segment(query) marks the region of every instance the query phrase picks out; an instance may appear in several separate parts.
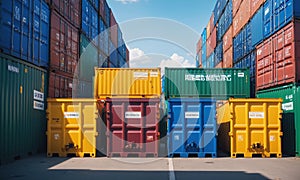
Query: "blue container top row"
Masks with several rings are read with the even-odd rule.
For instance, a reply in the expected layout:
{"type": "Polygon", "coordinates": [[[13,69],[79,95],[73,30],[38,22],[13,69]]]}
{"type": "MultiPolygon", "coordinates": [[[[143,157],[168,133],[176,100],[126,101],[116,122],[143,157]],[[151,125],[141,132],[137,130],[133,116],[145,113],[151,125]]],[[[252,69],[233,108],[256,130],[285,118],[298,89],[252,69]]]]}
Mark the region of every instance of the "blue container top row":
{"type": "MultiPolygon", "coordinates": [[[[214,15],[214,25],[216,25],[220,18],[224,10],[226,5],[227,5],[227,3],[229,0],[217,0],[216,4],[213,11],[214,15]]],[[[232,4],[232,0],[229,1],[231,1],[231,5],[232,4]]]]}
{"type": "Polygon", "coordinates": [[[232,23],[233,19],[232,8],[232,0],[229,0],[229,1],[226,6],[224,11],[219,20],[217,28],[217,40],[218,42],[221,41],[224,35],[225,34],[232,23]]]}
{"type": "Polygon", "coordinates": [[[42,0],[36,0],[32,1],[26,0],[21,1],[19,0],[9,0],[0,3],[0,35],[0,47],[4,53],[9,54],[16,57],[42,67],[48,67],[49,63],[49,17],[50,13],[48,5],[42,0]]]}

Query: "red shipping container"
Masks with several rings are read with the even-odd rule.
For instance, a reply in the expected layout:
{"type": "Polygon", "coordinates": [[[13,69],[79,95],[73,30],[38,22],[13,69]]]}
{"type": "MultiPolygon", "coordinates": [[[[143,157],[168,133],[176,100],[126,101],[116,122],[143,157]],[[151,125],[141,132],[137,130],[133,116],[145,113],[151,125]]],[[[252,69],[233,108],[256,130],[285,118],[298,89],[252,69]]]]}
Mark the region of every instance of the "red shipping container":
{"type": "Polygon", "coordinates": [[[223,60],[223,68],[232,68],[233,66],[233,50],[232,45],[225,53],[224,51],[223,60]]]}
{"type": "Polygon", "coordinates": [[[207,47],[206,46],[207,50],[206,53],[207,57],[209,57],[216,47],[217,42],[215,41],[217,41],[216,32],[216,27],[215,27],[211,35],[208,39],[206,43],[207,47]]]}
{"type": "Polygon", "coordinates": [[[250,5],[250,17],[252,17],[263,4],[265,1],[266,0],[251,0],[250,5]]]}
{"type": "Polygon", "coordinates": [[[198,60],[199,66],[202,66],[202,51],[200,50],[197,55],[198,56],[198,60]]]}
{"type": "Polygon", "coordinates": [[[100,5],[99,9],[99,13],[103,20],[104,18],[105,20],[105,14],[104,5],[106,0],[100,0],[99,7],[100,5]]]}
{"type": "Polygon", "coordinates": [[[47,0],[48,4],[50,4],[50,7],[54,8],[57,12],[66,19],[73,25],[78,28],[80,27],[80,6],[81,1],[79,0],[47,0]]]}
{"type": "Polygon", "coordinates": [[[247,24],[250,19],[250,0],[243,0],[236,14],[233,19],[233,37],[235,37],[243,27],[247,24]]]}
{"type": "Polygon", "coordinates": [[[159,104],[160,100],[158,98],[150,99],[132,99],[112,98],[114,99],[107,98],[106,101],[105,108],[107,128],[107,157],[129,157],[133,156],[142,157],[158,157],[159,135],[159,119],[160,115],[159,108],[159,104]]]}
{"type": "Polygon", "coordinates": [[[202,39],[201,37],[197,43],[196,52],[198,54],[202,48],[202,39]]]}
{"type": "Polygon", "coordinates": [[[73,82],[73,78],[64,76],[62,75],[51,72],[50,71],[49,82],[49,90],[48,97],[51,98],[72,98],[73,82]]]}
{"type": "Polygon", "coordinates": [[[300,83],[300,60],[299,62],[300,55],[300,21],[295,20],[268,39],[266,40],[257,47],[257,64],[256,75],[257,77],[256,90],[260,90],[264,89],[278,86],[291,83],[300,83]]]}
{"type": "Polygon", "coordinates": [[[220,62],[220,63],[215,66],[215,68],[223,68],[223,61],[220,62]]]}
{"type": "Polygon", "coordinates": [[[207,28],[207,40],[213,32],[214,28],[214,15],[213,12],[208,23],[207,28]]]}
{"type": "Polygon", "coordinates": [[[223,38],[223,52],[227,51],[232,45],[233,38],[232,35],[232,24],[224,35],[223,38]]]}
{"type": "Polygon", "coordinates": [[[79,30],[75,27],[69,23],[61,16],[55,11],[51,11],[51,24],[50,47],[50,71],[60,71],[65,73],[69,73],[69,76],[73,76],[79,59],[79,30]]]}
{"type": "Polygon", "coordinates": [[[112,11],[111,12],[110,19],[111,23],[110,32],[111,40],[115,47],[118,47],[118,25],[116,21],[112,11]]]}
{"type": "Polygon", "coordinates": [[[232,9],[233,13],[233,18],[235,16],[241,4],[241,2],[244,0],[232,0],[232,5],[233,5],[232,9]]]}

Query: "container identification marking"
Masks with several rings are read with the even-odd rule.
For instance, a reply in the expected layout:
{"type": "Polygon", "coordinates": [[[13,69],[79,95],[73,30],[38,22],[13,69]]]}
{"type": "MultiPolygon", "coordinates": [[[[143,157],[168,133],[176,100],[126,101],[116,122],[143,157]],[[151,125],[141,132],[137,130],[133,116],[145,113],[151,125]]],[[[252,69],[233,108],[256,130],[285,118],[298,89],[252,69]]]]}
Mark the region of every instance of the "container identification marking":
{"type": "Polygon", "coordinates": [[[77,112],[64,112],[64,118],[79,118],[79,113],[77,112]]]}
{"type": "Polygon", "coordinates": [[[44,93],[34,90],[34,100],[44,101],[44,93]]]}
{"type": "Polygon", "coordinates": [[[244,73],[238,73],[238,77],[244,77],[244,73]]]}
{"type": "Polygon", "coordinates": [[[152,136],[147,136],[147,141],[153,141],[154,139],[154,137],[152,136]]]}
{"type": "Polygon", "coordinates": [[[282,109],[288,111],[294,110],[293,103],[294,102],[291,102],[287,103],[283,103],[282,105],[282,109]]]}
{"type": "Polygon", "coordinates": [[[133,73],[134,78],[148,78],[148,73],[146,72],[134,72],[134,75],[133,73]]]}
{"type": "Polygon", "coordinates": [[[271,142],[275,142],[275,136],[270,136],[270,140],[271,142]]]}
{"type": "Polygon", "coordinates": [[[179,135],[175,135],[174,138],[176,141],[180,140],[180,139],[179,135]]]}
{"type": "Polygon", "coordinates": [[[198,119],[199,117],[199,112],[185,112],[185,118],[188,119],[198,119]]]}
{"type": "Polygon", "coordinates": [[[141,117],[141,112],[125,112],[125,118],[127,119],[131,118],[129,119],[140,119],[141,117]]]}
{"type": "Polygon", "coordinates": [[[217,74],[207,75],[198,75],[186,74],[185,77],[185,81],[212,81],[212,82],[216,81],[220,82],[218,81],[232,81],[231,76],[232,75],[221,75],[217,74]]]}
{"type": "Polygon", "coordinates": [[[7,69],[8,67],[8,71],[15,72],[15,73],[19,73],[19,68],[14,66],[8,65],[7,69]]]}
{"type": "Polygon", "coordinates": [[[159,73],[157,72],[150,72],[150,77],[158,77],[159,73]]]}
{"type": "Polygon", "coordinates": [[[254,119],[259,119],[264,118],[264,112],[249,112],[249,118],[254,119]]]}
{"type": "Polygon", "coordinates": [[[37,110],[44,110],[44,103],[36,101],[33,101],[33,108],[37,110]]]}

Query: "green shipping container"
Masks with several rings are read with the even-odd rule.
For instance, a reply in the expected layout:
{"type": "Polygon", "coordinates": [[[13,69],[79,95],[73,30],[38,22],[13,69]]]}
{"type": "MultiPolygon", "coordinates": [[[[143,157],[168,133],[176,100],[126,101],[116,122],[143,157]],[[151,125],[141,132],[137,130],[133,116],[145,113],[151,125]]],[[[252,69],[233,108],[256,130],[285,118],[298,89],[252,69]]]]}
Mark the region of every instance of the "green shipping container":
{"type": "Polygon", "coordinates": [[[282,108],[283,112],[282,121],[282,129],[283,133],[282,142],[282,149],[283,155],[292,156],[300,156],[300,111],[299,113],[300,107],[300,85],[291,84],[286,86],[259,91],[257,93],[257,98],[282,98],[283,100],[282,108]]]}
{"type": "Polygon", "coordinates": [[[0,95],[1,99],[0,118],[0,143],[1,149],[0,154],[0,164],[4,164],[19,158],[33,154],[42,152],[46,152],[46,126],[47,122],[46,117],[46,111],[47,79],[47,72],[43,69],[37,67],[20,60],[18,60],[6,55],[0,54],[0,95]]]}
{"type": "Polygon", "coordinates": [[[165,94],[166,98],[183,97],[213,97],[217,99],[222,99],[226,100],[230,97],[241,98],[246,98],[250,96],[250,77],[248,69],[210,69],[188,68],[165,68],[165,94]]]}

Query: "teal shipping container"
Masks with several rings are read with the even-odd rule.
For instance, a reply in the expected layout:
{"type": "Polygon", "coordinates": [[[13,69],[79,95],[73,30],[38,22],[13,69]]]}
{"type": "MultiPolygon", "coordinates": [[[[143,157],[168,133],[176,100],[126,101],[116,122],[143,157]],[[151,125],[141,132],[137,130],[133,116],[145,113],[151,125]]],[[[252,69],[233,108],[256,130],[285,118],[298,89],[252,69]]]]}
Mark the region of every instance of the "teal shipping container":
{"type": "Polygon", "coordinates": [[[250,77],[248,69],[210,69],[188,68],[165,68],[165,84],[164,88],[166,98],[185,97],[213,97],[217,99],[225,100],[231,97],[242,98],[246,98],[250,96],[250,77]]]}
{"type": "Polygon", "coordinates": [[[282,125],[281,123],[283,135],[282,140],[282,154],[285,156],[296,156],[300,157],[300,111],[299,113],[300,107],[300,85],[291,84],[285,86],[264,90],[257,92],[257,98],[283,98],[282,108],[283,112],[282,119],[282,125]]]}
{"type": "Polygon", "coordinates": [[[43,152],[44,154],[46,151],[46,112],[46,101],[48,78],[46,70],[42,69],[18,59],[15,59],[10,56],[0,54],[0,96],[1,102],[0,109],[0,142],[1,146],[0,159],[0,164],[5,164],[14,160],[34,154],[43,152]]]}

